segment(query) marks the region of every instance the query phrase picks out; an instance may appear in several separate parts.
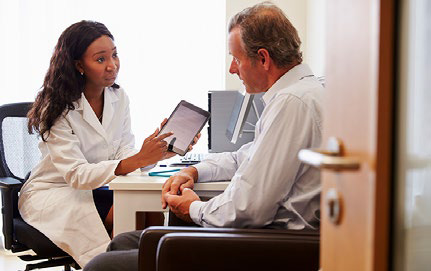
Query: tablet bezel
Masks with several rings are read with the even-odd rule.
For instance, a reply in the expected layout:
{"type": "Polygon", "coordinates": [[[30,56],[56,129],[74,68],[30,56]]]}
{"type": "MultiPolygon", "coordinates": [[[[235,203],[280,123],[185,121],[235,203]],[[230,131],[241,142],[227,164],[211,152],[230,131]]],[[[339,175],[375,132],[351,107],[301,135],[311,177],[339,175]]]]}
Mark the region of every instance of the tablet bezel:
{"type": "Polygon", "coordinates": [[[165,125],[164,125],[159,133],[159,135],[171,131],[164,131],[165,127],[167,127],[167,125],[172,119],[172,118],[181,106],[184,106],[190,109],[196,113],[201,115],[205,117],[205,119],[201,125],[200,126],[200,127],[192,138],[190,142],[187,146],[185,150],[182,150],[175,146],[175,142],[174,145],[170,150],[182,156],[184,156],[188,151],[188,146],[192,144],[195,136],[202,130],[202,129],[210,118],[210,113],[207,111],[188,102],[184,100],[181,100],[170,115],[165,125]]]}

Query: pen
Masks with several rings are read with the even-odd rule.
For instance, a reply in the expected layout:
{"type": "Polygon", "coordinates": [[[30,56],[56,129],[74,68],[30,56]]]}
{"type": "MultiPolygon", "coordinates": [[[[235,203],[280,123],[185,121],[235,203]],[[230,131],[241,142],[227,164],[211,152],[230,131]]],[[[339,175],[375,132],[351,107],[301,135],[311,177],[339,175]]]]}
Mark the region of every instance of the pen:
{"type": "Polygon", "coordinates": [[[176,172],[181,170],[179,169],[171,169],[173,170],[157,171],[149,172],[148,175],[151,176],[161,176],[161,174],[172,172],[176,172]]]}

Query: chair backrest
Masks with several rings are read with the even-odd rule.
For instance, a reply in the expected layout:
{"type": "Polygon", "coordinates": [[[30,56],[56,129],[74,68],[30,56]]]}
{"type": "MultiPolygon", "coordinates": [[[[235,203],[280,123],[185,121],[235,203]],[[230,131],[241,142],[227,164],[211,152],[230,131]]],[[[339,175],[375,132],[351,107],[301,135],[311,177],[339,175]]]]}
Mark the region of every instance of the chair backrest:
{"type": "Polygon", "coordinates": [[[26,115],[32,104],[28,102],[23,103],[18,103],[8,104],[0,106],[0,177],[13,177],[23,181],[32,168],[40,161],[41,154],[38,148],[38,144],[39,140],[36,134],[29,134],[27,128],[28,121],[26,115]]]}

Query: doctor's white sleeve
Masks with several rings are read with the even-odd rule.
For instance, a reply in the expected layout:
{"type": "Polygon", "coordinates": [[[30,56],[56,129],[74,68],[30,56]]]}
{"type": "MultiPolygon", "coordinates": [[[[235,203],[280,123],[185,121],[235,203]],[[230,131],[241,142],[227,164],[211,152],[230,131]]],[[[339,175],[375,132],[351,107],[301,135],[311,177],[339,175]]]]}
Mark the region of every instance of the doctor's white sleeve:
{"type": "Polygon", "coordinates": [[[78,138],[73,132],[71,127],[66,118],[60,117],[50,131],[49,137],[45,143],[49,152],[53,164],[68,184],[76,189],[85,190],[92,190],[102,186],[108,183],[115,178],[115,170],[120,160],[112,160],[102,161],[98,163],[89,163],[80,149],[80,142],[78,138]]]}
{"type": "Polygon", "coordinates": [[[225,227],[258,228],[271,224],[280,206],[288,196],[295,182],[296,177],[302,165],[297,156],[299,150],[308,145],[313,129],[313,118],[306,106],[299,100],[292,96],[288,99],[273,102],[266,115],[261,117],[261,130],[253,143],[248,148],[248,157],[240,164],[229,185],[223,193],[206,202],[196,201],[192,203],[189,210],[192,220],[196,223],[205,227],[225,227]]]}

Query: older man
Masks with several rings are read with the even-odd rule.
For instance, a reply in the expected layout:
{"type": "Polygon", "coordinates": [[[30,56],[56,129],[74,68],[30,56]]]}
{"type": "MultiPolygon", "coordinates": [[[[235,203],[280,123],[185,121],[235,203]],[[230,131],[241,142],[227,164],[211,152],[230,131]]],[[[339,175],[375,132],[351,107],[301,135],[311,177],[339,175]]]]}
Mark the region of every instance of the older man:
{"type": "MultiPolygon", "coordinates": [[[[246,9],[234,16],[229,23],[229,51],[233,58],[229,71],[233,74],[237,74],[244,84],[248,93],[256,93],[265,92],[263,99],[265,107],[261,117],[256,125],[254,141],[245,145],[236,152],[216,154],[199,164],[182,170],[170,178],[164,185],[162,198],[163,206],[169,206],[170,210],[183,220],[195,223],[204,227],[222,227],[255,228],[266,227],[290,229],[319,228],[320,183],[319,172],[299,161],[297,155],[300,149],[320,147],[321,139],[321,103],[323,91],[322,86],[307,65],[303,64],[299,37],[296,30],[280,9],[272,4],[264,3],[246,9]],[[231,179],[230,184],[223,193],[206,202],[201,201],[192,189],[195,182],[201,182],[231,179]]],[[[138,253],[137,249],[140,232],[130,232],[119,236],[112,241],[108,252],[98,256],[86,266],[85,270],[137,270],[138,253]]]]}

